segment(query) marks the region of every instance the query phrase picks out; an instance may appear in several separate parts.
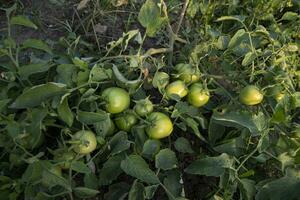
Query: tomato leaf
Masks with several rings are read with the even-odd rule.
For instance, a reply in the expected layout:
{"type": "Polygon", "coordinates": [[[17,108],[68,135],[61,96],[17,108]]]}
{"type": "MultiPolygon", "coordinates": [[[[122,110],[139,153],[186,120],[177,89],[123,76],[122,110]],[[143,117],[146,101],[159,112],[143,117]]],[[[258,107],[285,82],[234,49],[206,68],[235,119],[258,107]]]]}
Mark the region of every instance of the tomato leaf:
{"type": "Polygon", "coordinates": [[[18,72],[22,80],[23,79],[28,79],[29,76],[37,73],[40,73],[48,71],[50,68],[52,66],[47,63],[33,63],[35,64],[24,65],[20,67],[19,72],[18,72]]]}
{"type": "Polygon", "coordinates": [[[98,122],[105,121],[107,119],[108,115],[106,113],[102,112],[103,113],[97,112],[98,113],[93,112],[79,111],[77,113],[77,117],[78,121],[82,122],[80,123],[89,124],[93,124],[98,122]]]}
{"type": "Polygon", "coordinates": [[[86,174],[91,173],[91,169],[84,163],[81,161],[73,161],[71,164],[70,168],[75,171],[77,172],[86,174]]]}
{"type": "Polygon", "coordinates": [[[52,54],[52,51],[48,45],[41,40],[37,39],[28,39],[23,42],[23,47],[26,48],[32,48],[44,51],[50,54],[52,54]]]}
{"type": "Polygon", "coordinates": [[[124,171],[122,171],[120,166],[121,162],[125,157],[123,154],[119,154],[111,157],[104,163],[102,168],[100,169],[99,178],[99,184],[102,185],[108,185],[112,183],[113,181],[117,179],[117,177],[124,171]]]}
{"type": "Polygon", "coordinates": [[[140,10],[138,17],[138,19],[142,26],[146,28],[147,35],[151,37],[153,37],[157,31],[161,28],[166,19],[163,17],[161,17],[160,10],[156,3],[152,0],[147,0],[143,5],[140,10]]]}
{"type": "Polygon", "coordinates": [[[174,144],[176,150],[182,153],[192,153],[194,152],[189,141],[185,138],[184,137],[181,137],[177,138],[177,139],[174,144]]]}
{"type": "Polygon", "coordinates": [[[19,16],[15,16],[10,19],[10,24],[15,25],[19,25],[24,26],[35,29],[38,29],[38,27],[30,20],[25,16],[21,15],[17,15],[19,16]]]}
{"type": "Polygon", "coordinates": [[[143,184],[138,182],[138,180],[135,180],[132,186],[131,187],[131,188],[128,195],[128,200],[143,200],[145,199],[144,194],[144,186],[143,184]]]}
{"type": "Polygon", "coordinates": [[[228,44],[228,48],[232,48],[238,46],[243,40],[246,34],[245,30],[243,29],[239,29],[241,30],[238,30],[230,40],[228,44]]]}
{"type": "Polygon", "coordinates": [[[202,158],[204,159],[197,160],[191,163],[185,170],[186,173],[193,174],[210,176],[214,176],[216,177],[220,176],[224,173],[226,168],[230,168],[232,166],[233,162],[233,160],[226,154],[224,153],[220,155],[221,156],[202,158]]]}
{"type": "Polygon", "coordinates": [[[64,84],[54,83],[55,82],[50,82],[48,83],[39,85],[32,87],[27,90],[24,91],[21,95],[17,97],[13,104],[10,106],[13,108],[17,108],[17,109],[34,107],[39,105],[43,102],[48,100],[56,96],[61,95],[67,92],[66,87],[64,84]]]}
{"type": "Polygon", "coordinates": [[[168,148],[158,151],[160,152],[155,156],[155,164],[156,168],[162,169],[165,170],[169,170],[175,168],[177,168],[178,162],[176,155],[173,151],[168,148]]]}
{"type": "Polygon", "coordinates": [[[147,183],[152,184],[156,184],[160,183],[160,182],[158,178],[152,170],[150,169],[148,165],[143,158],[137,155],[131,155],[121,162],[121,168],[125,173],[138,179],[147,183]]]}
{"type": "Polygon", "coordinates": [[[75,187],[73,190],[76,196],[80,198],[90,198],[96,196],[99,192],[100,191],[84,187],[75,187]]]}
{"type": "Polygon", "coordinates": [[[256,54],[253,52],[248,52],[244,57],[243,61],[242,62],[242,66],[247,66],[251,64],[255,59],[256,58],[256,54]]]}
{"type": "Polygon", "coordinates": [[[70,127],[72,126],[74,118],[74,116],[69,106],[68,101],[68,97],[65,95],[62,99],[57,109],[58,113],[58,114],[63,121],[70,127]]]}

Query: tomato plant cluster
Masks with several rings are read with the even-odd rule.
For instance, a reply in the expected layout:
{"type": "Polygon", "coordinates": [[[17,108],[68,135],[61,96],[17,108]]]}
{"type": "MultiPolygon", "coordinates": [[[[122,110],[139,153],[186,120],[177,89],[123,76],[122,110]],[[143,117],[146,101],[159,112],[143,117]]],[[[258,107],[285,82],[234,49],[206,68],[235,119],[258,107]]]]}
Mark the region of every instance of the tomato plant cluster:
{"type": "Polygon", "coordinates": [[[53,8],[74,7],[74,14],[55,27],[46,17],[39,18],[43,12],[35,12],[27,3],[8,1],[0,11],[0,107],[0,200],[34,199],[39,200],[61,199],[142,200],[149,199],[192,200],[196,199],[219,200],[235,199],[256,200],[282,199],[299,200],[300,169],[300,3],[296,0],[210,1],[202,0],[85,1],[48,1],[53,8]],[[45,29],[66,30],[63,37],[52,39],[31,38],[39,33],[48,38],[45,29]]]}

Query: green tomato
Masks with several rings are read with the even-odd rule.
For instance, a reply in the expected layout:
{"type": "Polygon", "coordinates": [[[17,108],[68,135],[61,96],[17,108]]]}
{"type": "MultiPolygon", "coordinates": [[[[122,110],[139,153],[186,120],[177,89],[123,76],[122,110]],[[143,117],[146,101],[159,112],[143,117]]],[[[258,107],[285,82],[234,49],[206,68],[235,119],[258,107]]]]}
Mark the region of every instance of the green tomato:
{"type": "Polygon", "coordinates": [[[151,124],[146,129],[146,131],[149,137],[153,139],[159,139],[167,137],[171,134],[173,130],[173,126],[172,122],[168,116],[163,113],[159,112],[154,112],[149,115],[148,119],[151,124]]]}
{"type": "Polygon", "coordinates": [[[176,80],[178,81],[175,81],[171,83],[167,86],[166,91],[167,97],[171,98],[174,95],[176,95],[180,97],[181,98],[182,98],[188,94],[188,90],[184,82],[180,80],[176,80]]]}
{"type": "Polygon", "coordinates": [[[184,81],[186,83],[192,83],[196,82],[200,80],[200,72],[198,68],[191,66],[193,65],[181,63],[175,66],[175,69],[178,75],[180,80],[184,81]]]}
{"type": "Polygon", "coordinates": [[[259,89],[255,86],[253,85],[249,85],[245,87],[241,90],[239,97],[240,102],[246,105],[255,105],[261,103],[263,99],[263,95],[259,89]]]}
{"type": "Polygon", "coordinates": [[[188,102],[192,105],[196,107],[200,107],[205,105],[209,100],[210,99],[210,95],[208,91],[205,89],[201,83],[195,83],[190,86],[188,96],[188,102]]]}
{"type": "Polygon", "coordinates": [[[121,88],[115,87],[112,87],[105,89],[102,94],[102,97],[105,99],[106,103],[106,110],[110,113],[114,114],[122,112],[128,108],[130,104],[130,97],[127,91],[121,88]]]}
{"type": "Polygon", "coordinates": [[[82,154],[88,154],[95,150],[97,145],[97,140],[94,133],[90,131],[89,131],[81,130],[83,131],[78,131],[73,137],[73,139],[79,141],[79,144],[75,144],[75,149],[74,147],[75,152],[82,154]]]}
{"type": "Polygon", "coordinates": [[[125,113],[127,114],[123,114],[119,116],[115,119],[115,123],[118,128],[119,129],[123,131],[129,132],[133,125],[135,125],[137,123],[137,119],[135,115],[130,113],[125,113]]]}
{"type": "Polygon", "coordinates": [[[134,107],[134,111],[140,116],[142,117],[145,116],[153,111],[153,105],[151,101],[147,98],[142,100],[137,101],[134,107]]]}
{"type": "Polygon", "coordinates": [[[276,101],[279,102],[285,97],[285,93],[284,92],[280,92],[276,94],[275,97],[276,101]]]}

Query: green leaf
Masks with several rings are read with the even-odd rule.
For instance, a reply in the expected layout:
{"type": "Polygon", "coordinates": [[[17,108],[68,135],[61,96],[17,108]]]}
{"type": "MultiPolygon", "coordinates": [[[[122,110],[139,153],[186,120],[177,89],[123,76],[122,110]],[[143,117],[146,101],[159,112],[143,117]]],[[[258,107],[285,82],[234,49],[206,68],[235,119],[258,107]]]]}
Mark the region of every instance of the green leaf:
{"type": "Polygon", "coordinates": [[[138,84],[142,82],[142,75],[140,72],[140,76],[135,80],[130,80],[126,79],[122,73],[121,73],[116,65],[113,65],[112,69],[113,69],[114,76],[115,76],[117,80],[126,85],[134,85],[138,84]]]}
{"type": "Polygon", "coordinates": [[[144,190],[144,186],[143,184],[138,182],[138,180],[135,180],[129,192],[128,196],[128,200],[144,200],[145,198],[144,192],[145,188],[144,190]]]}
{"type": "Polygon", "coordinates": [[[57,109],[58,113],[58,114],[63,121],[70,127],[72,126],[74,118],[74,116],[69,106],[68,101],[68,97],[65,95],[62,99],[62,100],[59,105],[57,109]]]}
{"type": "Polygon", "coordinates": [[[192,118],[188,117],[184,119],[187,125],[188,126],[192,129],[194,134],[200,139],[203,141],[207,141],[206,140],[202,135],[199,130],[198,125],[198,123],[192,118]]]}
{"type": "Polygon", "coordinates": [[[232,166],[233,162],[233,160],[226,154],[224,153],[219,156],[215,157],[209,157],[194,161],[185,169],[185,172],[191,174],[204,175],[209,176],[213,176],[217,177],[222,175],[225,171],[226,168],[230,168],[232,166]]]}
{"type": "Polygon", "coordinates": [[[91,169],[84,163],[81,161],[73,161],[71,164],[70,168],[75,171],[77,172],[86,174],[91,173],[91,169]]]}
{"type": "Polygon", "coordinates": [[[44,51],[50,54],[52,54],[52,52],[49,46],[41,40],[37,39],[28,39],[23,42],[23,47],[26,48],[32,48],[44,51]]]}
{"type": "Polygon", "coordinates": [[[98,175],[97,175],[93,173],[86,173],[84,176],[84,186],[88,188],[97,190],[99,183],[98,185],[99,180],[98,179],[98,175]]]}
{"type": "Polygon", "coordinates": [[[261,132],[266,126],[266,120],[263,114],[261,113],[257,114],[257,115],[244,111],[230,111],[228,112],[214,112],[212,116],[212,119],[217,123],[221,124],[225,126],[240,128],[243,127],[248,129],[253,135],[257,135],[261,134],[261,132]]]}
{"type": "Polygon", "coordinates": [[[35,63],[33,64],[25,65],[21,66],[18,73],[19,73],[21,79],[28,79],[29,76],[37,73],[40,73],[48,71],[50,68],[52,66],[47,63],[35,63]]]}
{"type": "Polygon", "coordinates": [[[194,152],[192,148],[191,149],[191,145],[190,143],[187,139],[183,137],[179,137],[179,139],[178,137],[174,144],[176,150],[182,153],[192,153],[194,152]]]}
{"type": "Polygon", "coordinates": [[[105,69],[100,67],[96,65],[91,69],[90,74],[89,81],[96,82],[98,82],[110,79],[112,78],[112,70],[110,69],[105,69]]]}
{"type": "Polygon", "coordinates": [[[150,37],[153,37],[157,31],[161,28],[166,19],[162,17],[161,18],[160,10],[156,3],[152,0],[147,0],[142,6],[138,16],[138,19],[142,26],[146,28],[147,35],[150,37]]]}
{"type": "Polygon", "coordinates": [[[152,184],[156,184],[160,183],[160,182],[158,178],[152,170],[150,169],[148,165],[142,157],[137,155],[131,155],[121,162],[121,168],[125,173],[138,179],[147,183],[152,184]]]}
{"type": "Polygon", "coordinates": [[[186,10],[188,16],[192,18],[194,18],[197,13],[200,9],[199,10],[200,4],[200,2],[196,0],[191,0],[188,5],[187,10],[187,12],[186,10]]]}
{"type": "MultiPolygon", "coordinates": [[[[183,185],[180,183],[182,182],[181,173],[177,170],[171,170],[166,173],[166,177],[164,178],[164,182],[163,182],[165,186],[172,195],[174,197],[180,197],[183,190],[183,185]]],[[[174,199],[169,195],[171,194],[167,193],[169,197],[169,199],[174,199]]]]}
{"type": "Polygon", "coordinates": [[[168,148],[160,150],[160,152],[156,155],[155,160],[155,164],[156,168],[159,168],[165,170],[169,170],[175,168],[177,168],[178,162],[176,155],[173,151],[168,148]]]}
{"type": "Polygon", "coordinates": [[[225,50],[228,46],[230,39],[230,37],[228,36],[220,36],[218,39],[217,44],[216,42],[216,47],[221,50],[225,50]]]}
{"type": "Polygon", "coordinates": [[[154,196],[156,191],[158,190],[156,189],[160,186],[158,184],[156,185],[152,185],[145,187],[145,198],[147,199],[151,199],[149,200],[153,199],[154,196]]]}
{"type": "Polygon", "coordinates": [[[124,158],[124,155],[120,154],[119,154],[109,158],[103,165],[104,166],[100,169],[99,178],[99,184],[102,185],[110,185],[113,181],[117,179],[117,177],[124,171],[122,171],[120,166],[121,162],[124,158]]]}
{"type": "Polygon", "coordinates": [[[223,16],[219,18],[216,20],[217,22],[224,21],[232,20],[242,22],[245,20],[245,16],[239,15],[235,15],[237,16],[223,16]]]}
{"type": "Polygon", "coordinates": [[[11,18],[10,23],[10,24],[15,25],[19,25],[24,26],[35,29],[38,29],[38,27],[30,20],[25,16],[19,15],[17,16],[15,16],[11,18]]]}
{"type": "Polygon", "coordinates": [[[78,111],[77,113],[77,117],[78,121],[82,122],[80,123],[89,124],[93,124],[99,122],[104,121],[106,120],[108,116],[107,117],[106,113],[100,113],[100,112],[98,113],[92,112],[78,111]]]}
{"type": "Polygon", "coordinates": [[[84,187],[75,187],[73,190],[76,196],[80,198],[90,198],[96,196],[99,192],[100,191],[84,187]]]}
{"type": "Polygon", "coordinates": [[[244,138],[241,136],[240,136],[238,137],[224,141],[223,143],[214,147],[214,150],[220,153],[226,153],[230,155],[232,155],[238,157],[244,154],[246,143],[245,145],[244,138]]]}
{"type": "Polygon", "coordinates": [[[69,87],[71,87],[75,81],[75,76],[77,71],[77,67],[72,64],[62,64],[56,67],[57,74],[57,82],[59,82],[65,84],[69,87]]]}
{"type": "Polygon", "coordinates": [[[106,119],[96,123],[94,125],[97,135],[98,135],[104,138],[108,135],[111,130],[110,130],[113,125],[114,127],[113,121],[110,119],[109,114],[103,111],[100,112],[105,113],[103,114],[107,115],[106,119]]]}
{"type": "Polygon", "coordinates": [[[152,157],[159,152],[161,144],[159,140],[149,139],[144,143],[143,147],[143,151],[142,154],[147,156],[148,157],[149,155],[150,159],[152,157]]]}
{"type": "Polygon", "coordinates": [[[297,173],[293,173],[289,174],[289,169],[284,177],[272,181],[265,184],[260,188],[258,188],[258,192],[256,195],[255,199],[260,200],[279,200],[286,199],[295,200],[299,198],[300,194],[300,189],[299,191],[300,185],[300,180],[299,171],[297,175],[297,173]]]}
{"type": "Polygon", "coordinates": [[[299,15],[297,13],[288,11],[289,12],[284,13],[284,14],[281,19],[282,20],[293,21],[298,19],[299,17],[299,15]]]}
{"type": "Polygon", "coordinates": [[[111,151],[111,155],[119,154],[120,153],[130,148],[130,141],[128,139],[127,133],[122,131],[117,133],[110,139],[109,144],[109,146],[111,151]]]}
{"type": "Polygon", "coordinates": [[[241,191],[241,193],[243,197],[243,199],[247,200],[251,200],[255,198],[254,197],[256,192],[255,183],[255,181],[248,179],[240,179],[239,186],[239,187],[241,191]]]}
{"type": "Polygon", "coordinates": [[[241,29],[237,31],[234,35],[229,42],[228,47],[228,48],[232,48],[237,46],[243,41],[244,37],[246,34],[245,30],[243,29],[241,29]]]}
{"type": "Polygon", "coordinates": [[[208,132],[208,136],[210,143],[215,144],[215,143],[218,139],[222,138],[225,132],[225,127],[220,124],[216,123],[214,119],[212,118],[211,117],[209,124],[208,132]]]}
{"type": "Polygon", "coordinates": [[[0,113],[4,110],[9,103],[11,99],[4,99],[0,100],[0,113]]]}
{"type": "Polygon", "coordinates": [[[103,199],[108,200],[125,200],[127,196],[130,189],[130,187],[127,183],[123,182],[119,182],[115,184],[109,186],[109,191],[105,194],[103,199]]]}
{"type": "Polygon", "coordinates": [[[66,87],[64,84],[54,83],[55,82],[50,82],[48,83],[39,85],[32,87],[27,90],[24,91],[21,95],[17,97],[13,104],[10,106],[13,108],[17,108],[17,109],[34,107],[39,105],[43,102],[48,100],[56,96],[61,95],[67,92],[66,87]]]}
{"type": "Polygon", "coordinates": [[[256,58],[256,54],[253,52],[248,52],[244,57],[243,61],[242,62],[242,66],[247,66],[251,64],[255,59],[256,58]]]}

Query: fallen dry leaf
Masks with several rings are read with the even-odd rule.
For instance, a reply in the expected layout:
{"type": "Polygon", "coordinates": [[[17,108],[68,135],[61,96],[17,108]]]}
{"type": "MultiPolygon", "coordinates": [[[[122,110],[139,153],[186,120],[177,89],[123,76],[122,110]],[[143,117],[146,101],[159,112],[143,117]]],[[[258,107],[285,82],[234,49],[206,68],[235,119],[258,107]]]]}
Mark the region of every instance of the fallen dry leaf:
{"type": "Polygon", "coordinates": [[[91,0],[81,0],[77,7],[77,10],[80,10],[86,7],[87,3],[91,0]]]}

